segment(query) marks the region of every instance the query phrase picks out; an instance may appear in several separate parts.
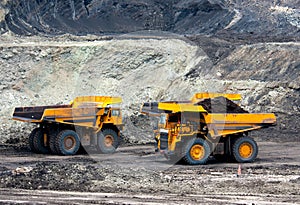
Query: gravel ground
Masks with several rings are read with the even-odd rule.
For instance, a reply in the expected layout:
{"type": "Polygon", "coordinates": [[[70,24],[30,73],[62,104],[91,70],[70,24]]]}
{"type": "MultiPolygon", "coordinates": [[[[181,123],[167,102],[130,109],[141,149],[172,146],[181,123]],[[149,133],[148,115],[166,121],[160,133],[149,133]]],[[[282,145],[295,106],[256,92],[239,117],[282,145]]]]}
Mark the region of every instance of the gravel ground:
{"type": "Polygon", "coordinates": [[[201,200],[209,204],[220,204],[225,203],[242,204],[286,204],[300,203],[300,176],[299,143],[284,143],[260,141],[258,143],[260,150],[257,160],[253,163],[241,165],[241,175],[237,175],[239,163],[221,163],[211,158],[206,166],[189,166],[181,164],[174,165],[167,162],[161,155],[154,152],[154,148],[149,145],[140,146],[120,147],[114,155],[91,155],[59,156],[34,154],[23,148],[17,148],[5,145],[0,146],[1,152],[0,156],[2,160],[0,164],[0,202],[9,202],[13,204],[19,200],[31,203],[41,202],[52,203],[94,203],[99,204],[103,203],[118,204],[166,203],[197,204],[201,200]],[[34,197],[24,199],[34,193],[34,197]]]}

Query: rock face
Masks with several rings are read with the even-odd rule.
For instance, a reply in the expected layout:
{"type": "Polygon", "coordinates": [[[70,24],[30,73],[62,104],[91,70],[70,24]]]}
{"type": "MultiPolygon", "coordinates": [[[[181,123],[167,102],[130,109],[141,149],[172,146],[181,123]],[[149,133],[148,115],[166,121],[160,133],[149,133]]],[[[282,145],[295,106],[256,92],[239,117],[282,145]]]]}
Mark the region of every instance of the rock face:
{"type": "Polygon", "coordinates": [[[154,0],[124,0],[120,1],[104,0],[61,1],[37,0],[30,1],[22,0],[7,0],[0,3],[1,7],[0,17],[3,21],[0,25],[2,32],[11,31],[17,34],[25,35],[44,34],[56,34],[71,33],[76,35],[95,34],[116,34],[146,30],[151,30],[166,31],[181,34],[218,34],[231,36],[232,33],[237,34],[247,34],[265,36],[296,36],[300,27],[299,18],[299,2],[295,1],[278,0],[274,1],[266,0],[258,1],[254,0],[248,1],[237,0],[233,1],[217,0],[166,0],[162,1],[154,0]]]}
{"type": "Polygon", "coordinates": [[[34,1],[19,0],[17,1],[8,1],[5,6],[9,11],[5,18],[7,28],[15,33],[28,35],[41,33],[50,34],[54,34],[69,33],[83,35],[89,33],[99,34],[100,33],[124,33],[145,30],[152,30],[171,31],[181,33],[206,32],[215,32],[221,29],[231,21],[234,13],[227,8],[223,8],[220,3],[213,3],[207,0],[201,1],[188,1],[168,0],[164,1],[150,0],[132,1],[134,0],[113,1],[103,0],[99,1],[93,0],[76,1],[72,0],[68,1],[48,1],[50,0],[34,1]],[[211,22],[209,25],[207,21],[211,22]],[[199,27],[198,25],[204,25],[199,27]]]}

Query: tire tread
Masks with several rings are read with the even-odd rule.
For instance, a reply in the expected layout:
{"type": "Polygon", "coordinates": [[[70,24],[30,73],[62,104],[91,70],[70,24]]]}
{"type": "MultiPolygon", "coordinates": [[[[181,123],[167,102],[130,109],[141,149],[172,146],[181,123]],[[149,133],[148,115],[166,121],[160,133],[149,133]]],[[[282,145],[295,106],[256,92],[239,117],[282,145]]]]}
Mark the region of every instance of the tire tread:
{"type": "Polygon", "coordinates": [[[258,148],[257,144],[254,140],[253,138],[246,136],[242,137],[241,137],[236,140],[235,141],[232,147],[232,150],[233,156],[236,162],[243,163],[253,162],[256,158],[258,153],[258,148]],[[254,151],[252,155],[249,159],[244,159],[240,156],[238,151],[239,149],[240,144],[244,142],[248,142],[253,145],[254,151]]]}
{"type": "Polygon", "coordinates": [[[210,147],[209,145],[204,139],[200,138],[194,138],[185,144],[185,146],[183,146],[183,152],[182,154],[183,158],[182,158],[185,163],[192,165],[201,165],[206,164],[210,155],[210,147]],[[203,159],[198,161],[192,159],[189,154],[190,154],[190,150],[193,145],[196,145],[194,144],[199,144],[203,146],[205,149],[205,155],[203,159]]]}

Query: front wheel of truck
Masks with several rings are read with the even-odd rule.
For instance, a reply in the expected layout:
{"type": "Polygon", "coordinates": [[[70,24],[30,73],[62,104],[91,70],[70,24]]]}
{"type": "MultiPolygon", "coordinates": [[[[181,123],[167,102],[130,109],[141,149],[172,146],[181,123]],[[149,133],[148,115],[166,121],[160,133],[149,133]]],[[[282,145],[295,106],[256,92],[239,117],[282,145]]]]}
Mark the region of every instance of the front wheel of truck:
{"type": "Polygon", "coordinates": [[[234,159],[238,162],[241,163],[245,163],[254,161],[256,159],[258,152],[258,147],[256,143],[252,138],[248,137],[239,137],[234,143],[232,147],[232,151],[234,159]]]}
{"type": "Polygon", "coordinates": [[[201,165],[206,163],[210,155],[210,147],[208,143],[204,139],[198,138],[194,138],[187,142],[183,148],[183,159],[187,164],[194,165],[201,165]]]}
{"type": "Polygon", "coordinates": [[[118,135],[114,130],[110,129],[105,129],[101,131],[97,134],[97,150],[101,153],[106,154],[110,153],[114,153],[117,148],[119,144],[118,137],[118,135]]]}
{"type": "Polygon", "coordinates": [[[59,154],[64,155],[72,155],[76,154],[79,149],[80,145],[80,139],[78,135],[75,131],[71,130],[62,130],[56,137],[56,148],[59,154]]]}

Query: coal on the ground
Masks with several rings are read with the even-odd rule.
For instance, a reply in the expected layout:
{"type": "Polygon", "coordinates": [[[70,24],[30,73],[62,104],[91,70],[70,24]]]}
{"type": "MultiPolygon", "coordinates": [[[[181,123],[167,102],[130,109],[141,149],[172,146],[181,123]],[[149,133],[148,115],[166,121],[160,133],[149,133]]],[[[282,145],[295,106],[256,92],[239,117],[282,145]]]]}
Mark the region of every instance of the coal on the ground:
{"type": "Polygon", "coordinates": [[[222,96],[219,97],[206,99],[197,103],[196,104],[196,105],[200,105],[209,113],[247,113],[249,112],[245,110],[235,103],[228,99],[222,96]]]}
{"type": "Polygon", "coordinates": [[[38,189],[61,190],[65,190],[69,191],[73,190],[82,191],[87,191],[89,187],[93,180],[104,180],[104,176],[102,174],[100,169],[90,165],[86,166],[79,163],[68,163],[64,164],[58,163],[51,163],[39,162],[33,170],[27,173],[20,173],[7,175],[0,175],[0,187],[12,188],[29,189],[38,189]]]}

